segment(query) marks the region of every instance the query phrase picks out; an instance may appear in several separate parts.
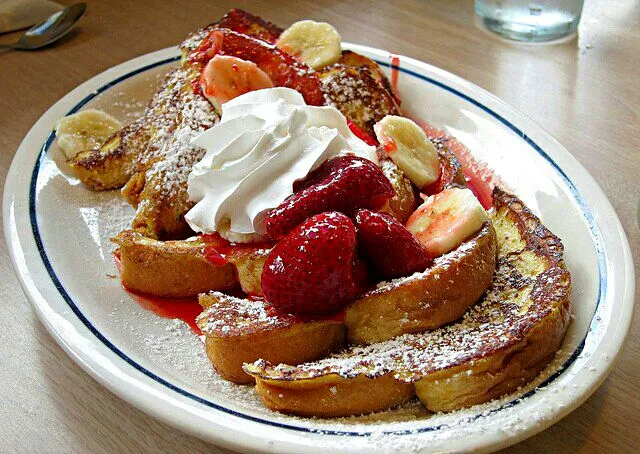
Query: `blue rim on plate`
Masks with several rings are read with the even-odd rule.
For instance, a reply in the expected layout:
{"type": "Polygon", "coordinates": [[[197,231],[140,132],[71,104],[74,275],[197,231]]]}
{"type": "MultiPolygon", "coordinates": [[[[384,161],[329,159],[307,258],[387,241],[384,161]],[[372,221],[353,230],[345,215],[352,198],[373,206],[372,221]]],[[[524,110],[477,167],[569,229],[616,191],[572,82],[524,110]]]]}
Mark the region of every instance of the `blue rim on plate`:
{"type": "MultiPolygon", "coordinates": [[[[51,132],[42,147],[33,169],[31,177],[29,195],[29,213],[32,231],[39,253],[48,274],[61,296],[73,312],[95,337],[120,358],[137,370],[158,383],[179,394],[204,405],[231,415],[270,426],[297,431],[319,433],[328,435],[369,436],[374,432],[363,432],[316,429],[271,421],[232,410],[198,396],[179,387],[158,376],[133,360],[106,338],[86,317],[71,298],[58,278],[48,258],[39,230],[36,211],[36,189],[40,166],[55,138],[55,132],[51,132]]],[[[601,233],[583,198],[567,175],[541,147],[516,126],[488,107],[452,87],[434,79],[387,62],[375,60],[379,65],[399,71],[437,86],[461,98],[488,113],[514,132],[548,162],[561,177],[571,192],[588,224],[598,258],[599,280],[598,299],[594,309],[596,313],[607,289],[607,273],[601,233]]],[[[535,388],[496,408],[464,419],[472,421],[517,405],[524,399],[533,395],[540,389],[544,388],[554,381],[569,367],[573,364],[583,350],[590,329],[573,352],[561,367],[535,388]]],[[[156,67],[178,61],[179,56],[164,59],[129,72],[102,86],[85,97],[70,110],[67,115],[73,114],[98,95],[127,79],[156,67]]],[[[447,424],[405,430],[385,431],[380,433],[398,435],[430,432],[448,428],[447,424]]],[[[589,325],[593,328],[594,316],[589,325]]]]}

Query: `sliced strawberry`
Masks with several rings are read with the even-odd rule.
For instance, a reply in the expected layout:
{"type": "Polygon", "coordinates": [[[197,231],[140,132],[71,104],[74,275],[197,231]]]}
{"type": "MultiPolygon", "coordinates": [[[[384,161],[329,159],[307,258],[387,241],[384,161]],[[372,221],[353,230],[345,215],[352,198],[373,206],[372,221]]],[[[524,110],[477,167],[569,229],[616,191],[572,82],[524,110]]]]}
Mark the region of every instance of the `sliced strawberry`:
{"type": "Polygon", "coordinates": [[[319,106],[325,103],[324,97],[319,79],[316,73],[305,65],[297,62],[293,57],[278,49],[274,46],[258,39],[226,29],[214,29],[203,41],[200,46],[189,55],[189,62],[205,65],[212,57],[218,53],[250,61],[256,64],[260,70],[264,71],[271,80],[275,86],[280,86],[294,89],[301,93],[307,104],[319,106]]]}
{"type": "Polygon", "coordinates": [[[222,18],[215,24],[217,28],[224,28],[265,41],[273,45],[282,33],[283,29],[272,23],[252,14],[240,9],[232,9],[222,18]]]}
{"type": "Polygon", "coordinates": [[[366,274],[363,262],[358,259],[356,251],[357,245],[356,230],[349,217],[337,212],[328,212],[313,216],[297,227],[271,250],[264,265],[261,281],[265,299],[279,310],[289,313],[324,313],[337,311],[364,289],[366,274]]]}
{"type": "Polygon", "coordinates": [[[265,223],[267,234],[273,239],[280,239],[306,219],[313,215],[327,211],[338,211],[351,216],[357,208],[377,208],[396,194],[394,188],[383,173],[372,161],[356,156],[350,155],[335,158],[325,163],[310,176],[310,181],[308,185],[302,184],[303,189],[292,195],[276,208],[268,213],[265,223]]]}
{"type": "Polygon", "coordinates": [[[417,238],[412,235],[403,225],[392,216],[386,214],[373,212],[362,208],[355,213],[355,224],[357,228],[359,244],[362,252],[383,279],[390,279],[410,275],[415,272],[424,271],[431,261],[430,255],[417,238]]]}
{"type": "Polygon", "coordinates": [[[352,133],[368,145],[373,146],[378,146],[378,143],[376,139],[363,130],[355,123],[349,119],[347,119],[347,124],[352,133]]]}

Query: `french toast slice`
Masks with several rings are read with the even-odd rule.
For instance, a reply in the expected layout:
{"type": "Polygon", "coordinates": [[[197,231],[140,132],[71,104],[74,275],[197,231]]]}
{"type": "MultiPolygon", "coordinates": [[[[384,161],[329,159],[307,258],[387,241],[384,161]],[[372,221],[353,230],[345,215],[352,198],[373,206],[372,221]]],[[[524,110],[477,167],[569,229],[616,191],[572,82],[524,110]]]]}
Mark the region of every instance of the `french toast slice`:
{"type": "Polygon", "coordinates": [[[111,240],[119,246],[117,252],[120,257],[120,273],[123,286],[131,291],[169,298],[188,298],[213,289],[219,290],[232,289],[239,285],[246,294],[261,295],[260,278],[263,264],[269,252],[269,248],[247,246],[239,248],[233,248],[223,257],[216,252],[216,248],[225,247],[223,240],[204,239],[200,236],[185,240],[165,241],[154,240],[132,230],[124,230],[111,240]],[[211,252],[218,260],[210,260],[211,252]]]}
{"type": "Polygon", "coordinates": [[[321,70],[319,76],[327,105],[333,106],[353,122],[362,130],[375,138],[373,125],[387,115],[400,115],[400,109],[395,99],[382,83],[378,81],[369,66],[355,67],[337,63],[321,70]]]}
{"type": "Polygon", "coordinates": [[[495,211],[491,217],[498,238],[498,261],[492,284],[482,301],[469,310],[458,323],[420,334],[406,334],[391,340],[363,347],[355,346],[321,360],[296,366],[258,361],[243,368],[256,378],[258,393],[269,408],[287,413],[335,417],[385,410],[399,393],[398,388],[413,384],[417,395],[426,407],[433,411],[450,411],[481,403],[514,391],[537,375],[549,362],[560,346],[570,320],[571,278],[563,263],[563,245],[518,198],[497,188],[493,192],[495,211]],[[340,382],[342,391],[352,399],[359,398],[357,390],[363,380],[369,380],[380,396],[380,402],[373,402],[365,398],[356,405],[348,399],[326,399],[330,390],[317,391],[329,376],[340,382]],[[272,396],[279,397],[276,405],[272,396]]]}
{"type": "Polygon", "coordinates": [[[199,302],[205,309],[198,317],[196,321],[205,337],[205,348],[210,361],[218,373],[224,378],[239,384],[254,383],[254,378],[243,371],[243,365],[264,358],[272,362],[281,363],[297,364],[322,358],[342,347],[344,343],[344,325],[339,318],[305,320],[293,315],[277,313],[262,301],[232,297],[219,292],[199,295],[199,302]]]}
{"type": "Polygon", "coordinates": [[[451,252],[435,259],[434,263],[425,271],[390,281],[377,284],[376,288],[367,292],[347,308],[345,321],[348,331],[348,343],[353,344],[371,344],[387,340],[402,334],[419,332],[436,328],[459,319],[472,305],[478,301],[491,284],[496,263],[497,247],[496,234],[491,222],[487,221],[479,231],[451,252]]]}
{"type": "Polygon", "coordinates": [[[367,68],[375,80],[381,84],[394,98],[394,99],[399,107],[401,103],[401,99],[397,98],[390,82],[380,67],[376,62],[369,58],[350,50],[344,50],[341,56],[337,63],[347,66],[359,68],[367,68]]]}

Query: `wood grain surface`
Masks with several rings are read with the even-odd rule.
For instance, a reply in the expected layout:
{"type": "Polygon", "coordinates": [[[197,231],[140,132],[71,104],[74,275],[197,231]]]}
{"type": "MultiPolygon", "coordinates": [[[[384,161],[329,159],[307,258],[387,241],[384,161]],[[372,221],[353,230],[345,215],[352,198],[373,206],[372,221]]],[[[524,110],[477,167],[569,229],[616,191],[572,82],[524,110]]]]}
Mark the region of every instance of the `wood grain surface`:
{"type": "MultiPolygon", "coordinates": [[[[382,48],[425,61],[456,74],[497,95],[538,122],[570,150],[591,173],[608,196],[624,226],[635,258],[637,276],[640,262],[640,235],[637,218],[640,174],[640,2],[631,0],[587,0],[577,38],[556,45],[523,45],[503,41],[476,27],[472,1],[310,1],[290,2],[244,1],[126,1],[91,1],[78,27],[58,44],[37,52],[0,52],[0,167],[2,187],[14,153],[23,137],[45,110],[71,89],[105,69],[142,54],[176,44],[191,31],[215,19],[232,7],[245,8],[284,26],[303,18],[329,21],[340,31],[344,40],[382,48]]],[[[217,448],[156,421],[110,393],[81,370],[49,336],[28,305],[12,269],[5,242],[0,245],[2,306],[0,312],[0,452],[166,452],[222,452],[217,448]]],[[[616,368],[599,390],[577,410],[542,433],[509,449],[513,452],[637,452],[640,445],[640,316],[637,307],[634,325],[616,368]]],[[[0,35],[0,42],[10,42],[17,34],[0,35]]]]}

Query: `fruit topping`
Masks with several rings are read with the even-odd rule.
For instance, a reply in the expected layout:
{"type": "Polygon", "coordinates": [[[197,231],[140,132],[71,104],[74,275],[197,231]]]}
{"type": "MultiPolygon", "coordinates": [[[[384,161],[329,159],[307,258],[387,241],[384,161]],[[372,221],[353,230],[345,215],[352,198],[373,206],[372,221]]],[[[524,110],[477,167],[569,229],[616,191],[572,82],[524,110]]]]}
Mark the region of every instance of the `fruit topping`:
{"type": "Polygon", "coordinates": [[[437,194],[429,197],[424,202],[412,215],[409,219],[406,226],[409,231],[414,234],[425,247],[432,257],[437,257],[454,249],[470,236],[479,230],[483,224],[488,219],[487,214],[480,203],[469,189],[453,188],[448,188],[437,194]]]}
{"type": "Polygon", "coordinates": [[[226,102],[234,98],[250,91],[273,87],[273,83],[264,71],[260,70],[256,64],[250,61],[242,60],[236,57],[221,55],[215,55],[207,64],[202,72],[200,81],[203,94],[212,104],[217,111],[221,113],[221,105],[226,102]]]}
{"type": "Polygon", "coordinates": [[[351,221],[346,215],[336,212],[327,212],[313,216],[294,229],[291,233],[275,245],[267,257],[262,274],[262,288],[266,301],[281,311],[289,313],[325,313],[337,311],[362,291],[366,280],[366,264],[358,258],[356,253],[357,245],[356,229],[351,221]]]}
{"type": "Polygon", "coordinates": [[[373,146],[378,146],[378,142],[370,135],[359,127],[356,123],[348,119],[347,120],[347,124],[352,133],[368,145],[373,146]]]}
{"type": "Polygon", "coordinates": [[[232,9],[216,24],[217,28],[224,28],[260,39],[274,45],[283,30],[278,26],[248,12],[240,9],[232,9]]]}
{"type": "Polygon", "coordinates": [[[308,181],[297,186],[302,189],[288,197],[284,202],[268,213],[265,222],[266,232],[273,239],[280,239],[306,219],[313,215],[327,211],[338,211],[350,216],[359,208],[380,208],[389,198],[393,197],[395,192],[392,185],[379,168],[372,162],[366,159],[351,155],[335,157],[326,162],[308,176],[308,181]]]}
{"type": "Polygon", "coordinates": [[[317,22],[310,20],[303,20],[293,24],[281,34],[276,44],[278,48],[294,56],[295,58],[316,70],[335,63],[339,60],[342,54],[341,43],[341,37],[334,27],[327,23],[323,22],[317,22]]]}
{"type": "Polygon", "coordinates": [[[415,272],[424,271],[431,261],[429,254],[424,246],[397,220],[391,215],[373,212],[365,209],[356,211],[355,218],[359,243],[362,252],[378,273],[381,278],[388,279],[411,275],[415,272]]]}
{"type": "Polygon", "coordinates": [[[122,124],[115,118],[100,110],[92,109],[89,109],[64,117],[58,121],[56,128],[56,133],[58,140],[58,144],[68,159],[75,157],[79,152],[90,150],[96,150],[113,134],[122,127],[122,124]]]}
{"type": "Polygon", "coordinates": [[[235,57],[255,63],[260,70],[264,72],[275,86],[280,86],[294,89],[301,93],[307,104],[317,106],[324,105],[325,101],[320,82],[316,74],[306,65],[298,63],[292,56],[261,40],[226,29],[214,29],[190,55],[189,60],[193,63],[207,64],[215,55],[220,54],[235,57]]]}
{"type": "Polygon", "coordinates": [[[429,140],[423,130],[414,122],[407,118],[388,114],[373,127],[378,140],[384,148],[387,154],[410,180],[414,184],[421,189],[437,181],[440,173],[440,165],[437,150],[433,143],[429,140]]]}

